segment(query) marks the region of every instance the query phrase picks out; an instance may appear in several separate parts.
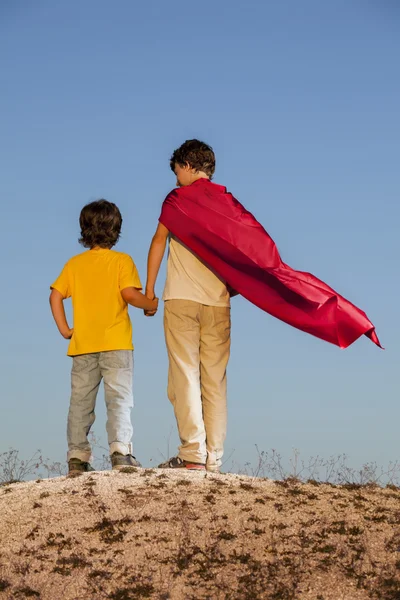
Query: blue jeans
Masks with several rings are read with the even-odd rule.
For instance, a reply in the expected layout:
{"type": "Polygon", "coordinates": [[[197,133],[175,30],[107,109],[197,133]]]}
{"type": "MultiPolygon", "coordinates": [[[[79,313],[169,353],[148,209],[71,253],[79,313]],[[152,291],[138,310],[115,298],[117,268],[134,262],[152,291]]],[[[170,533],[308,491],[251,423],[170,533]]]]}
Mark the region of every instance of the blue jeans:
{"type": "Polygon", "coordinates": [[[105,401],[107,412],[107,422],[106,427],[110,453],[118,452],[124,455],[133,453],[131,442],[133,431],[131,420],[131,410],[133,406],[133,392],[132,388],[133,368],[133,352],[129,350],[111,351],[80,355],[73,357],[73,365],[71,375],[71,395],[67,429],[68,449],[68,459],[77,458],[85,462],[90,462],[92,458],[91,446],[88,440],[88,435],[95,420],[95,407],[98,390],[102,379],[104,380],[105,401]]]}

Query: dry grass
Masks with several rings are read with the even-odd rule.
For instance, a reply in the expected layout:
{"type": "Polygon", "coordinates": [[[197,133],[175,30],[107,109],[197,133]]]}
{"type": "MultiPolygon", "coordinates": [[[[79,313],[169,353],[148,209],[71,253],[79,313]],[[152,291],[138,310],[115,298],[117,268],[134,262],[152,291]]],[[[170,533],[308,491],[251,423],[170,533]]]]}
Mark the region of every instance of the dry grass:
{"type": "Polygon", "coordinates": [[[42,600],[129,600],[146,598],[188,600],[224,599],[237,600],[271,599],[276,600],[356,600],[366,599],[400,600],[400,491],[394,486],[384,489],[374,486],[320,484],[315,481],[305,484],[293,479],[278,482],[236,475],[210,475],[141,469],[130,472],[101,472],[79,476],[0,486],[0,598],[13,599],[38,598],[42,600]]]}

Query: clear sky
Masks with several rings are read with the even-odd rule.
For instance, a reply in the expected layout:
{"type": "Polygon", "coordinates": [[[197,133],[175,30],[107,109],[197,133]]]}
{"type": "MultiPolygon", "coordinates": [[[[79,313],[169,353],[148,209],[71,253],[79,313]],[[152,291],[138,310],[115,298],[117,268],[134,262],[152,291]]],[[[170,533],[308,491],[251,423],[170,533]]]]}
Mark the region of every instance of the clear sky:
{"type": "MultiPolygon", "coordinates": [[[[284,261],[297,269],[311,271],[368,313],[386,350],[381,351],[364,337],[344,351],[280,323],[239,297],[233,301],[233,342],[229,373],[229,428],[225,455],[239,464],[256,461],[255,443],[262,450],[275,448],[287,457],[297,447],[303,457],[347,453],[353,465],[375,460],[382,465],[399,457],[399,304],[400,6],[395,0],[275,1],[204,0],[200,2],[73,0],[68,2],[3,0],[0,4],[0,192],[2,223],[1,284],[1,393],[0,452],[14,446],[26,456],[37,448],[55,460],[64,460],[71,360],[66,357],[67,344],[59,335],[51,317],[48,302],[49,286],[70,256],[80,252],[78,218],[82,205],[102,196],[118,204],[124,217],[123,236],[117,248],[132,255],[144,281],[147,252],[164,197],[176,182],[169,168],[169,156],[186,138],[199,137],[212,145],[217,155],[216,182],[224,184],[258,218],[276,242],[284,261]]],[[[175,420],[166,394],[167,366],[161,311],[153,320],[133,308],[135,355],[135,454],[146,465],[155,464],[166,451],[171,429],[170,454],[176,448],[175,420]]],[[[94,431],[105,441],[105,411],[101,394],[94,431]]],[[[156,291],[162,293],[164,268],[156,291]]]]}

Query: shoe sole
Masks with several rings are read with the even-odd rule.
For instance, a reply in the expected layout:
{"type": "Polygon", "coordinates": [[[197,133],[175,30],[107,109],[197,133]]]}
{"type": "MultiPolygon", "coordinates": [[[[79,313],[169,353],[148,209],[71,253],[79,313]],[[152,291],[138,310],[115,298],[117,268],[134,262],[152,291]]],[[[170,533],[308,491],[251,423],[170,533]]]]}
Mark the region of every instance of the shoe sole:
{"type": "Polygon", "coordinates": [[[112,470],[119,471],[126,468],[139,469],[143,467],[136,465],[124,464],[126,465],[118,465],[112,466],[112,470]]]}
{"type": "Polygon", "coordinates": [[[188,464],[188,465],[176,467],[165,466],[161,467],[162,466],[156,467],[160,469],[177,470],[193,470],[204,471],[206,470],[205,466],[193,464],[188,464]]]}

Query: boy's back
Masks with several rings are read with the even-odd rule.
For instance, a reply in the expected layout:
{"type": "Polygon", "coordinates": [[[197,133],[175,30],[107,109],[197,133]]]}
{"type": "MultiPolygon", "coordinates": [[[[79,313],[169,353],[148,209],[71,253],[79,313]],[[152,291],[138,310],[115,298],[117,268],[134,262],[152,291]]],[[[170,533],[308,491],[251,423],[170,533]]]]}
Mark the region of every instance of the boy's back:
{"type": "Polygon", "coordinates": [[[70,259],[55,282],[51,285],[50,303],[53,316],[61,335],[71,340],[68,353],[72,357],[71,386],[71,395],[67,429],[69,473],[91,471],[91,449],[88,436],[95,419],[95,404],[100,383],[103,379],[107,411],[107,431],[112,467],[116,469],[141,466],[132,454],[132,427],[130,413],[133,406],[132,378],[133,368],[132,330],[127,304],[153,312],[157,310],[158,302],[157,298],[149,299],[140,292],[141,286],[139,275],[131,257],[111,249],[119,240],[123,217],[116,205],[103,199],[89,204],[82,209],[79,220],[81,229],[80,243],[89,250],[70,259]],[[64,308],[64,300],[72,296],[73,312],[73,329],[69,327],[64,308]]]}
{"type": "Polygon", "coordinates": [[[142,287],[137,269],[131,257],[126,254],[105,248],[95,248],[75,256],[68,261],[59,277],[51,287],[59,291],[64,298],[72,297],[74,330],[68,352],[69,356],[98,352],[117,350],[132,350],[132,329],[128,311],[128,306],[121,294],[121,290],[131,287],[138,289],[142,287]]]}
{"type": "Polygon", "coordinates": [[[230,306],[230,296],[224,281],[220,278],[202,261],[179,240],[171,234],[170,239],[167,269],[167,276],[163,296],[163,301],[174,300],[188,300],[211,306],[230,306]]]}

